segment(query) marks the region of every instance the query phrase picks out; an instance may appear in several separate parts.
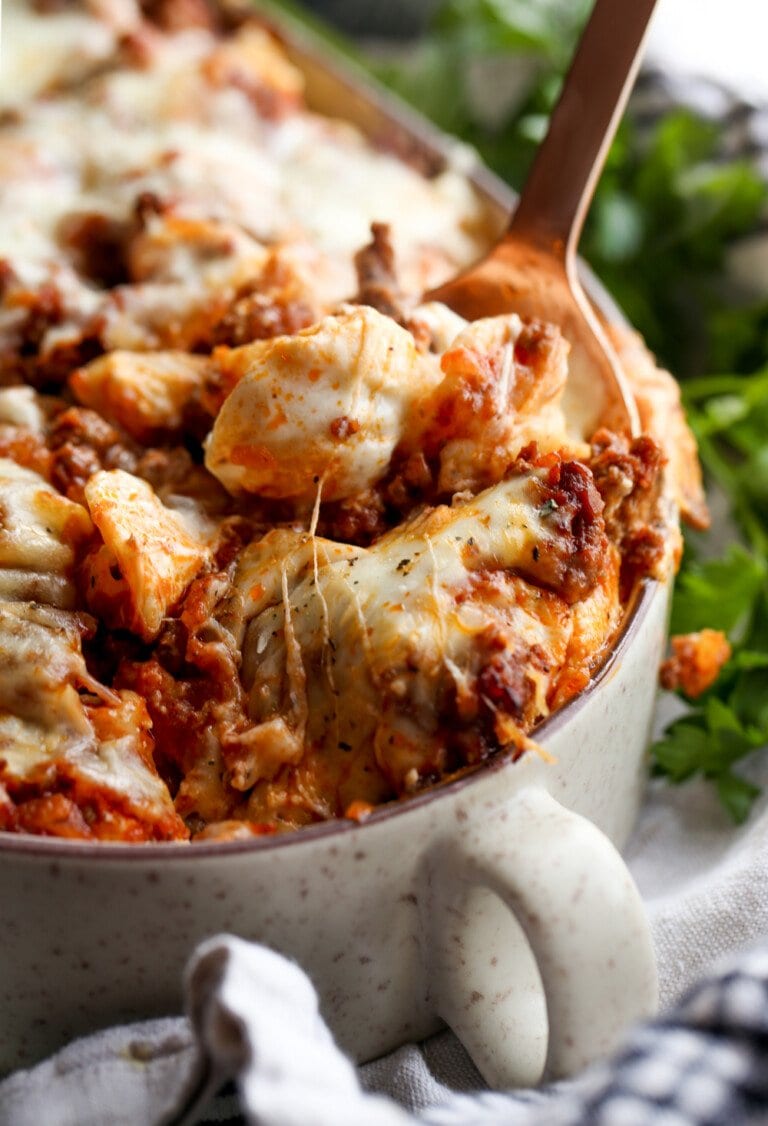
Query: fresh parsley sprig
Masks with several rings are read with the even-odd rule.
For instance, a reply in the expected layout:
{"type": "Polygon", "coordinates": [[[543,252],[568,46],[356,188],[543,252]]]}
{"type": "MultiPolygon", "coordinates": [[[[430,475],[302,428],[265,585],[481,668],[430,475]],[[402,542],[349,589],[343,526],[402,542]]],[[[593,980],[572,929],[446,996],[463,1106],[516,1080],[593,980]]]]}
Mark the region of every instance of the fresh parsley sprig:
{"type": "Polygon", "coordinates": [[[655,769],[680,782],[698,772],[713,780],[722,801],[736,821],[744,820],[759,789],[732,769],[753,751],[768,744],[768,455],[768,367],[751,375],[709,376],[690,381],[683,389],[689,415],[707,469],[729,500],[730,512],[745,542],[732,545],[720,558],[701,559],[691,537],[673,599],[672,632],[686,633],[709,627],[724,630],[733,645],[733,655],[714,685],[692,704],[691,712],[671,725],[653,748],[655,769]]]}

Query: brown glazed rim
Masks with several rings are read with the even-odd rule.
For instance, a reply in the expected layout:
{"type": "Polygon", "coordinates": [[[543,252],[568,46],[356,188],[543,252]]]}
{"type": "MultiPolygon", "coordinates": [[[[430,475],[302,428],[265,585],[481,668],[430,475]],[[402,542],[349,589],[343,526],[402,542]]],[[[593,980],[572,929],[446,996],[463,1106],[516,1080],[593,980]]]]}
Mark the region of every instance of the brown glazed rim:
{"type": "MultiPolygon", "coordinates": [[[[332,94],[342,116],[360,126],[370,137],[395,136],[415,143],[418,149],[444,168],[451,168],[465,176],[489,209],[508,216],[517,198],[509,188],[474,157],[467,161],[467,148],[459,145],[374,81],[347,58],[294,22],[275,22],[271,17],[264,19],[308,78],[308,99],[313,106],[312,90],[319,85],[321,100],[332,94]]],[[[50,858],[94,861],[171,862],[295,847],[356,833],[395,817],[405,817],[428,804],[468,788],[492,772],[514,766],[511,752],[502,752],[447,782],[439,783],[412,797],[383,804],[362,821],[338,819],[283,833],[233,841],[124,843],[103,841],[87,842],[26,834],[0,833],[0,852],[50,858]]],[[[608,678],[644,622],[654,599],[662,594],[662,583],[644,580],[634,594],[619,635],[586,688],[533,731],[537,741],[545,744],[547,737],[567,724],[608,678]]],[[[602,320],[628,326],[627,319],[589,269],[581,262],[582,279],[602,320]]]]}

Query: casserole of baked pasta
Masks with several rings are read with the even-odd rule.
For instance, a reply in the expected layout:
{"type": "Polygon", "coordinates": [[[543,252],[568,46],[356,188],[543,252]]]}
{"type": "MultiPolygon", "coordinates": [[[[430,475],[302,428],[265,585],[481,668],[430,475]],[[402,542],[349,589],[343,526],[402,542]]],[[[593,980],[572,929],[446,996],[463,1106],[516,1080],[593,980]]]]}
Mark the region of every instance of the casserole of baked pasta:
{"type": "Polygon", "coordinates": [[[616,639],[638,582],[666,577],[679,557],[678,510],[700,526],[706,519],[695,447],[683,418],[676,385],[630,333],[615,335],[646,431],[639,437],[582,429],[563,407],[569,347],[558,327],[510,315],[469,322],[419,295],[483,253],[491,236],[485,211],[464,177],[449,169],[424,168],[305,104],[302,75],[259,19],[199,0],[86,0],[8,5],[5,14],[0,137],[0,827],[7,831],[114,841],[221,839],[280,831],[339,817],[357,818],[506,751],[536,755],[535,726],[586,688],[616,639]]]}

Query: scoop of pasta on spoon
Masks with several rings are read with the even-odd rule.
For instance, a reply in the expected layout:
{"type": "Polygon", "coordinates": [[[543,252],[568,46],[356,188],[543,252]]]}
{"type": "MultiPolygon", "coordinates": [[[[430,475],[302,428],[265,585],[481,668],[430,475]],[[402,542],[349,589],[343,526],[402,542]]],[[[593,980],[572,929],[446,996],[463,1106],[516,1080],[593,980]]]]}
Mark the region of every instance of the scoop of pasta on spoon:
{"type": "Polygon", "coordinates": [[[617,356],[579,280],[576,252],[589,204],[636,75],[646,34],[657,0],[596,0],[551,118],[548,132],[538,151],[508,229],[494,248],[478,263],[426,295],[426,300],[440,301],[470,320],[512,312],[558,324],[572,347],[564,405],[576,437],[587,438],[601,424],[617,432],[636,436],[640,429],[637,409],[617,356]]]}

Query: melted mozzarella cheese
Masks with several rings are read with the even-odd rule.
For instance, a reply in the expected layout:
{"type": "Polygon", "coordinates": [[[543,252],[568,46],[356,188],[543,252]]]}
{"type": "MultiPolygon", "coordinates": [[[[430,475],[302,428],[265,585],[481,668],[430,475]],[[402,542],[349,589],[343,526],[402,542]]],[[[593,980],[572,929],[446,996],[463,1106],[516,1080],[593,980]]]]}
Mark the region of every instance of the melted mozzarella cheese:
{"type": "MultiPolygon", "coordinates": [[[[199,28],[170,35],[153,34],[149,66],[130,66],[115,52],[102,72],[69,91],[55,52],[40,51],[36,57],[44,71],[51,67],[64,84],[56,97],[25,104],[17,123],[6,123],[0,138],[0,201],[5,217],[0,234],[0,252],[25,284],[66,283],[68,320],[58,328],[73,333],[87,315],[107,318],[105,341],[109,347],[147,348],[171,346],[169,341],[130,323],[131,314],[146,319],[145,301],[128,299],[133,286],[122,287],[118,304],[91,285],[76,283],[58,239],[63,220],[74,213],[94,213],[127,222],[142,192],[172,203],[174,214],[188,220],[222,222],[267,243],[311,243],[314,248],[313,294],[327,308],[352,294],[356,285],[352,254],[367,241],[372,221],[392,222],[402,284],[417,294],[479,256],[488,235],[485,211],[462,176],[448,171],[429,181],[392,155],[377,151],[350,125],[313,115],[299,107],[301,77],[262,30],[248,26],[224,44],[199,28]],[[279,99],[288,112],[261,114],[257,108],[259,89],[279,99]]],[[[58,38],[71,59],[79,33],[84,49],[94,35],[100,40],[94,58],[118,43],[114,30],[85,15],[52,15],[30,20],[27,11],[23,38],[34,56],[35,36],[58,38]]],[[[183,280],[167,281],[169,315],[201,304],[200,263],[183,280]]],[[[9,70],[6,90],[11,99],[19,86],[9,70]]],[[[35,68],[30,57],[23,67],[31,76],[35,68]]],[[[155,289],[145,299],[161,300],[155,289]]]]}
{"type": "MultiPolygon", "coordinates": [[[[82,656],[78,622],[74,615],[57,609],[24,602],[2,602],[0,608],[0,714],[5,714],[6,734],[13,717],[21,724],[28,723],[66,740],[87,738],[90,733],[77,690],[78,685],[93,686],[82,656]]],[[[21,770],[25,762],[37,761],[33,745],[24,745],[25,758],[15,763],[8,757],[16,744],[11,742],[3,745],[0,757],[9,762],[14,770],[21,770]]],[[[48,751],[41,747],[39,753],[44,758],[48,751]]]]}
{"type": "Polygon", "coordinates": [[[39,396],[31,387],[23,386],[8,387],[0,390],[0,423],[21,427],[33,434],[42,434],[44,426],[44,416],[39,403],[39,396]]]}
{"type": "Polygon", "coordinates": [[[131,692],[116,694],[98,684],[87,672],[81,649],[81,627],[76,615],[28,603],[0,603],[0,782],[11,789],[27,782],[53,791],[60,779],[66,779],[87,804],[89,791],[116,800],[140,820],[161,825],[163,836],[185,836],[184,827],[174,812],[171,798],[144,746],[150,724],[144,703],[131,692]],[[77,688],[84,688],[103,697],[100,703],[86,705],[77,688]]]}
{"type": "Polygon", "coordinates": [[[333,562],[357,557],[362,549],[285,528],[276,528],[251,543],[238,557],[234,580],[234,585],[238,593],[236,614],[237,624],[232,631],[241,645],[245,624],[262,612],[282,599],[284,581],[290,594],[303,578],[313,577],[315,569],[327,566],[333,562]]]}
{"type": "MultiPolygon", "coordinates": [[[[223,623],[234,637],[238,648],[242,648],[246,626],[263,611],[280,603],[285,593],[290,594],[303,579],[313,582],[315,571],[337,561],[345,561],[358,557],[362,549],[288,529],[274,529],[250,544],[238,558],[234,581],[236,596],[229,604],[223,618],[223,623]]],[[[243,673],[245,681],[252,681],[266,643],[263,639],[242,654],[245,662],[243,673]]]]}
{"type": "MultiPolygon", "coordinates": [[[[530,726],[584,687],[621,614],[618,552],[605,540],[590,542],[592,568],[579,561],[579,533],[540,503],[546,469],[510,478],[510,465],[524,445],[571,449],[561,407],[568,349],[559,333],[506,316],[469,324],[441,304],[415,305],[419,295],[477,258],[488,244],[488,220],[466,179],[450,171],[429,180],[368,143],[354,127],[304,110],[301,76],[264,31],[251,25],[223,38],[196,27],[168,35],[145,20],[136,0],[86,0],[39,18],[9,0],[18,42],[0,100],[44,93],[5,116],[0,129],[0,258],[7,260],[0,317],[0,351],[25,370],[33,348],[58,378],[71,354],[92,355],[91,344],[112,352],[76,370],[69,383],[75,397],[143,442],[163,441],[203,411],[216,420],[206,444],[206,470],[172,450],[152,451],[146,461],[159,489],[121,470],[96,472],[84,486],[88,510],[63,498],[35,474],[0,460],[0,723],[0,782],[42,798],[74,792],[90,818],[106,793],[116,820],[126,808],[157,826],[157,835],[185,835],[154,764],[148,703],[182,719],[188,696],[166,669],[146,697],[105,689],[88,675],[80,641],[94,623],[69,612],[78,592],[107,629],[126,629],[152,644],[169,614],[182,610],[177,636],[190,635],[186,659],[200,670],[189,699],[209,690],[178,792],[178,810],[209,821],[237,815],[287,824],[342,815],[351,800],[385,801],[501,747],[524,748],[530,726]],[[281,527],[252,542],[222,574],[210,575],[183,601],[194,576],[231,556],[264,513],[289,507],[228,500],[224,492],[290,502],[316,524],[322,502],[352,499],[380,483],[376,503],[399,494],[384,485],[396,450],[397,487],[422,475],[455,504],[421,511],[364,550],[281,527]],[[390,224],[398,284],[413,335],[371,308],[339,305],[358,288],[353,255],[368,240],[371,221],[390,224]],[[307,324],[311,329],[237,347],[213,347],[307,324]],[[101,251],[116,255],[99,278],[101,251]],[[564,592],[569,565],[582,575],[564,592]]],[[[0,390],[0,421],[45,437],[45,418],[33,391],[0,390]]],[[[649,376],[647,413],[655,427],[662,397],[649,376]]],[[[58,467],[59,448],[40,439],[40,465],[58,467]]]]}
{"type": "Polygon", "coordinates": [[[110,790],[130,802],[130,808],[142,817],[164,820],[179,830],[172,835],[186,835],[174,810],[168,788],[158,775],[147,744],[151,747],[151,723],[144,700],[135,693],[123,690],[115,695],[115,700],[86,708],[87,716],[96,736],[96,743],[91,753],[71,756],[71,763],[79,776],[102,790],[110,790]]]}
{"type": "Polygon", "coordinates": [[[468,321],[440,302],[434,301],[420,304],[414,308],[410,318],[410,323],[417,326],[423,325],[431,337],[432,350],[438,353],[445,352],[462,331],[468,327],[468,321]]]}
{"type": "Polygon", "coordinates": [[[85,487],[85,495],[93,521],[103,538],[103,546],[86,562],[93,581],[87,585],[89,603],[115,623],[131,630],[146,640],[155,638],[168,611],[177,604],[192,580],[210,557],[210,548],[186,525],[183,510],[174,511],[164,506],[148,483],[121,470],[94,473],[85,487]]]}
{"type": "Polygon", "coordinates": [[[361,755],[372,745],[382,768],[402,787],[405,774],[429,761],[446,696],[476,673],[487,629],[502,620],[505,631],[529,648],[536,645],[562,659],[569,635],[567,613],[542,615],[535,590],[527,608],[513,601],[500,609],[468,597],[472,576],[490,570],[528,572],[555,534],[538,512],[535,481],[515,477],[458,506],[428,511],[383,537],[373,547],[321,565],[290,591],[286,583],[272,607],[264,609],[250,621],[244,637],[242,673],[255,730],[249,734],[249,754],[242,757],[233,773],[233,784],[246,789],[261,777],[271,777],[283,763],[297,763],[308,746],[343,746],[361,755]]]}
{"type": "Polygon", "coordinates": [[[431,370],[416,349],[413,337],[389,318],[365,306],[350,307],[293,336],[257,342],[232,351],[221,365],[240,374],[239,381],[220,411],[206,447],[206,466],[231,493],[247,493],[312,502],[320,487],[323,500],[336,500],[363,492],[384,475],[414,399],[432,381],[431,370]]]}
{"type": "Polygon", "coordinates": [[[11,600],[33,600],[67,609],[75,604],[76,593],[72,574],[77,552],[92,532],[92,525],[87,512],[82,506],[60,495],[38,474],[8,459],[0,458],[0,598],[11,600]]]}
{"type": "Polygon", "coordinates": [[[5,0],[2,7],[2,37],[0,41],[0,107],[17,104],[37,95],[58,82],[76,81],[110,56],[117,47],[117,28],[95,18],[85,10],[71,10],[76,6],[66,7],[41,19],[35,15],[31,5],[15,0],[5,0]]]}

